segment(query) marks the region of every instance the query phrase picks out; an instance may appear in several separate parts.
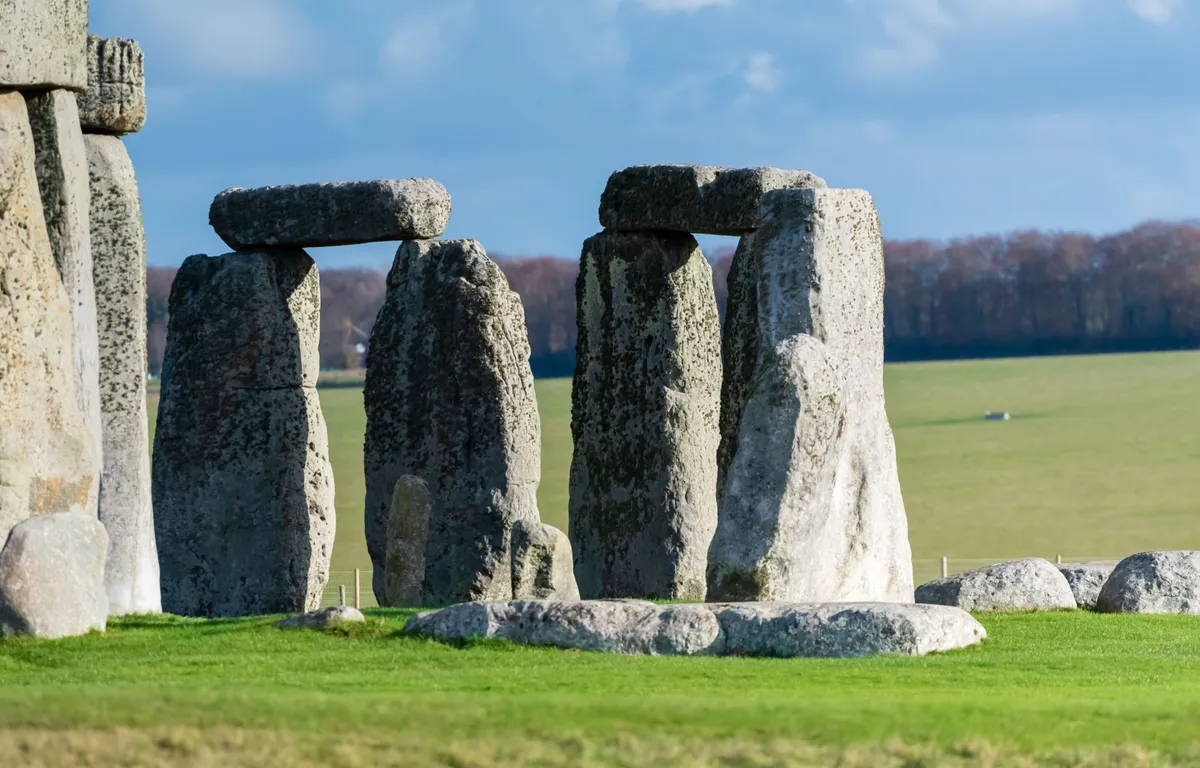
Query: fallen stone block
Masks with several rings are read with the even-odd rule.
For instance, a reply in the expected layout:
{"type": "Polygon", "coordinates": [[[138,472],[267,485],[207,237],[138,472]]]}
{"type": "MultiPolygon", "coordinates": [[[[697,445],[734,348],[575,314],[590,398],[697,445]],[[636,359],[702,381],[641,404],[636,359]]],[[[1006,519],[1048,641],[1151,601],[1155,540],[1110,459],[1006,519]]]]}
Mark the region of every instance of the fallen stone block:
{"type": "Polygon", "coordinates": [[[450,196],[442,185],[431,179],[415,179],[337,182],[228,189],[216,196],[210,208],[209,221],[218,235],[234,250],[244,250],[267,246],[310,247],[354,244],[371,242],[436,238],[445,231],[451,212],[450,196]]]}
{"type": "Polygon", "coordinates": [[[56,638],[84,634],[94,629],[104,631],[109,611],[104,580],[107,537],[104,527],[94,516],[85,512],[65,512],[37,516],[14,526],[0,553],[0,636],[25,635],[40,638],[56,638]]]}
{"type": "Polygon", "coordinates": [[[303,629],[324,630],[341,624],[352,623],[361,623],[365,621],[364,615],[356,608],[344,606],[333,606],[291,617],[278,622],[274,625],[280,629],[303,629]]]}
{"type": "Polygon", "coordinates": [[[34,89],[63,88],[80,91],[87,87],[87,67],[85,59],[88,17],[88,0],[2,0],[0,4],[0,88],[34,89]]]}
{"type": "Polygon", "coordinates": [[[77,95],[80,120],[85,131],[121,135],[138,132],[146,121],[146,106],[143,52],[135,39],[103,38],[89,34],[87,41],[87,90],[77,95]]]}
{"type": "Polygon", "coordinates": [[[15,524],[29,517],[72,510],[87,510],[96,494],[98,458],[95,453],[94,438],[80,410],[76,387],[74,332],[70,301],[56,266],[38,186],[35,144],[25,100],[20,92],[0,93],[0,284],[9,288],[0,290],[0,432],[0,542],[15,524]]]}
{"type": "Polygon", "coordinates": [[[473,638],[502,638],[519,644],[612,653],[654,655],[724,655],[780,657],[850,658],[878,654],[922,655],[976,645],[987,635],[983,627],[965,611],[953,607],[887,603],[793,604],[759,603],[660,606],[649,602],[588,600],[575,602],[535,601],[459,604],[409,619],[404,632],[454,643],[473,638]]]}
{"type": "Polygon", "coordinates": [[[705,560],[717,522],[716,470],[721,372],[719,319],[709,267],[692,235],[663,232],[602,232],[584,242],[576,291],[578,337],[572,393],[572,433],[574,445],[570,474],[569,529],[579,590],[585,598],[626,597],[695,600],[705,598],[705,560]]]}
{"type": "Polygon", "coordinates": [[[238,616],[316,610],[326,584],[335,531],[334,489],[326,428],[315,387],[319,364],[320,288],[316,267],[307,253],[294,248],[187,258],[173,281],[153,461],[154,523],[162,576],[162,607],[170,613],[192,616],[238,616]]]}
{"type": "Polygon", "coordinates": [[[1096,611],[1112,613],[1139,613],[1200,615],[1200,551],[1156,551],[1135,554],[1119,562],[1104,584],[1096,601],[1096,611]]]}
{"type": "Polygon", "coordinates": [[[708,600],[807,602],[870,601],[911,602],[913,591],[911,556],[893,438],[886,412],[883,383],[883,252],[879,222],[871,196],[863,190],[812,188],[771,190],[762,200],[762,228],[744,242],[734,294],[744,300],[728,315],[725,346],[756,350],[752,376],[748,356],[730,358],[726,384],[721,411],[740,415],[735,446],[731,446],[733,416],[727,415],[721,460],[726,461],[716,532],[707,556],[708,600]],[[754,324],[745,317],[751,294],[757,311],[754,324]]]}
{"type": "Polygon", "coordinates": [[[512,566],[513,598],[517,600],[557,600],[566,601],[579,600],[580,596],[574,575],[572,550],[567,535],[554,526],[531,520],[521,520],[514,524],[512,532],[512,566]]]}
{"type": "Polygon", "coordinates": [[[99,515],[109,532],[108,580],[111,610],[117,615],[161,610],[158,556],[154,531],[146,392],[147,362],[146,314],[146,248],[138,186],[131,159],[122,141],[114,136],[88,134],[84,136],[90,179],[90,226],[100,362],[99,383],[103,453],[103,469],[100,482],[99,515]]]}
{"type": "Polygon", "coordinates": [[[1075,609],[1077,605],[1069,583],[1064,575],[1049,561],[1038,558],[1028,558],[994,564],[983,568],[956,574],[924,584],[915,590],[916,603],[956,606],[968,611],[1038,611],[1075,609]]]}
{"type": "Polygon", "coordinates": [[[759,167],[736,169],[696,165],[642,165],[629,167],[611,174],[601,198],[599,218],[602,226],[608,229],[625,231],[654,230],[721,235],[739,235],[761,227],[760,205],[763,195],[771,189],[825,187],[825,182],[810,172],[759,167]]]}
{"type": "Polygon", "coordinates": [[[1101,589],[1116,566],[1117,560],[1080,563],[1062,564],[1057,567],[1067,580],[1070,586],[1078,607],[1091,609],[1095,608],[1101,589]]]}
{"type": "Polygon", "coordinates": [[[377,599],[386,606],[388,523],[398,479],[408,474],[422,481],[430,494],[420,602],[441,605],[467,599],[511,599],[511,528],[519,519],[539,520],[535,493],[540,477],[540,424],[529,357],[530,351],[521,300],[479,242],[468,240],[440,241],[418,240],[400,246],[387,279],[387,293],[373,329],[363,397],[366,414],[364,453],[366,491],[365,534],[375,571],[373,583],[377,599]]]}

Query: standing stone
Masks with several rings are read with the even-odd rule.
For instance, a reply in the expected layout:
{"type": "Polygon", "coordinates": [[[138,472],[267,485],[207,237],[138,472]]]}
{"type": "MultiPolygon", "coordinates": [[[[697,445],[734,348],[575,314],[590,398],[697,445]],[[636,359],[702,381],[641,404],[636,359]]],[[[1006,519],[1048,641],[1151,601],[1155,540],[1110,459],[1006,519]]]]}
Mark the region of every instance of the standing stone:
{"type": "Polygon", "coordinates": [[[87,87],[87,69],[85,57],[88,16],[88,0],[0,0],[0,88],[63,88],[81,91],[87,87]]]}
{"type": "Polygon", "coordinates": [[[84,128],[90,132],[107,133],[120,135],[137,132],[145,124],[146,108],[143,54],[136,40],[104,38],[89,34],[87,41],[87,90],[77,96],[80,118],[84,128]]]}
{"type": "Polygon", "coordinates": [[[636,597],[695,600],[705,597],[705,558],[716,524],[716,458],[721,367],[718,315],[709,267],[693,237],[687,234],[602,232],[584,242],[576,291],[578,339],[572,398],[573,455],[570,478],[570,534],[579,589],[583,597],[636,597]]]}
{"type": "Polygon", "coordinates": [[[385,568],[389,507],[397,481],[406,474],[423,480],[429,491],[429,517],[422,596],[426,604],[511,597],[510,533],[517,520],[537,520],[536,491],[540,475],[540,425],[529,361],[530,352],[520,299],[480,244],[472,240],[406,242],[399,248],[387,280],[387,293],[372,332],[364,393],[367,420],[364,457],[366,480],[365,532],[374,567],[374,589],[378,600],[386,605],[385,568]]]}
{"type": "Polygon", "coordinates": [[[709,600],[834,601],[913,601],[913,585],[907,525],[896,467],[894,444],[883,401],[883,256],[879,223],[871,197],[861,190],[817,189],[770,191],[763,199],[763,225],[751,244],[758,285],[757,364],[741,420],[737,449],[728,471],[717,530],[708,555],[709,600]]]}
{"type": "Polygon", "coordinates": [[[722,335],[722,376],[720,422],[720,440],[717,455],[717,498],[719,503],[724,493],[724,487],[730,464],[737,449],[739,428],[757,363],[758,349],[758,337],[757,270],[753,263],[754,232],[742,236],[732,258],[727,276],[727,291],[726,312],[722,335]]]}
{"type": "Polygon", "coordinates": [[[334,490],[326,430],[317,395],[320,290],[317,270],[311,258],[298,248],[188,258],[177,273],[170,295],[168,332],[153,459],[154,521],[162,573],[162,605],[167,612],[195,616],[234,616],[315,610],[326,585],[335,528],[334,490]]]}
{"type": "Polygon", "coordinates": [[[108,583],[110,606],[115,615],[137,612],[155,612],[161,609],[158,558],[155,541],[151,489],[146,394],[146,249],[138,190],[132,163],[121,140],[113,136],[85,135],[90,181],[90,223],[100,362],[99,384],[103,449],[103,469],[99,493],[99,516],[109,532],[108,583]]]}
{"type": "MultiPolygon", "coordinates": [[[[99,478],[102,453],[102,437],[99,383],[99,352],[91,241],[89,231],[89,176],[87,155],[74,94],[62,89],[26,96],[36,152],[38,183],[52,249],[59,274],[68,296],[74,333],[74,360],[76,399],[90,435],[95,464],[90,474],[99,478]]],[[[97,514],[99,483],[93,483],[86,508],[93,515],[97,514]]]]}
{"type": "Polygon", "coordinates": [[[523,520],[516,523],[512,531],[513,565],[513,598],[519,600],[523,599],[568,601],[581,599],[574,575],[572,551],[568,537],[557,528],[537,521],[523,520]]]}
{"type": "Polygon", "coordinates": [[[0,92],[0,542],[14,525],[31,516],[71,510],[86,510],[97,482],[95,449],[77,402],[74,362],[74,337],[70,303],[57,270],[38,189],[34,141],[24,98],[17,92],[0,92]]]}
{"type": "Polygon", "coordinates": [[[14,527],[0,553],[0,636],[25,635],[41,638],[55,638],[83,634],[93,629],[105,630],[108,605],[104,582],[107,537],[104,527],[91,513],[77,511],[48,514],[27,520],[14,527]]]}
{"type": "Polygon", "coordinates": [[[385,568],[385,606],[422,605],[425,574],[425,551],[428,541],[430,518],[430,494],[426,482],[412,475],[403,475],[396,483],[392,499],[387,530],[387,546],[385,568]]]}

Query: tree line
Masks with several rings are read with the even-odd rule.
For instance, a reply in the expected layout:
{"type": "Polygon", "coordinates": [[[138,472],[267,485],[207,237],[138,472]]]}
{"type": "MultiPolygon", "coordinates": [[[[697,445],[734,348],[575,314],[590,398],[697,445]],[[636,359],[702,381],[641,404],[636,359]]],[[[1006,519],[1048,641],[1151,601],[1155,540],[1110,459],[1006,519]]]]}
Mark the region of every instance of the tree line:
{"type": "MultiPolygon", "coordinates": [[[[1102,237],[1076,233],[1032,231],[940,241],[885,240],[885,347],[888,360],[903,360],[1172,349],[1200,346],[1200,223],[1149,222],[1124,232],[1102,237]]],[[[494,255],[525,306],[535,376],[571,375],[574,365],[576,260],[550,257],[516,258],[494,255]]],[[[385,291],[385,275],[369,268],[321,270],[321,367],[329,369],[358,368],[385,291]]],[[[175,269],[150,267],[147,276],[148,352],[151,373],[159,373],[165,346],[168,296],[175,269]]],[[[709,254],[719,309],[723,320],[727,293],[725,280],[734,249],[730,245],[709,254]]]]}

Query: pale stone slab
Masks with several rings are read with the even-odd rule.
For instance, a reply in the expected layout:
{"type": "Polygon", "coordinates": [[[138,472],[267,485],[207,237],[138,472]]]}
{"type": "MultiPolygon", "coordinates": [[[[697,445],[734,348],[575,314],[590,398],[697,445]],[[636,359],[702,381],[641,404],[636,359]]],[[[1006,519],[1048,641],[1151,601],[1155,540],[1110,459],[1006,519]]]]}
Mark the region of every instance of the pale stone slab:
{"type": "Polygon", "coordinates": [[[1077,603],[1080,608],[1094,609],[1103,586],[1117,565],[1117,560],[1064,564],[1057,566],[1067,580],[1077,603]]]}
{"type": "Polygon", "coordinates": [[[1097,599],[1096,610],[1103,612],[1174,614],[1200,615],[1200,551],[1158,551],[1135,554],[1120,561],[1106,581],[1097,599]]]}
{"type": "Polygon", "coordinates": [[[579,590],[584,597],[636,597],[703,600],[705,559],[716,523],[716,458],[721,367],[719,320],[709,267],[694,238],[687,234],[602,232],[584,242],[576,293],[578,337],[572,399],[573,458],[571,467],[569,528],[579,590]]]}
{"type": "Polygon", "coordinates": [[[983,568],[956,574],[924,584],[916,589],[915,598],[918,603],[956,606],[969,611],[1035,611],[1075,609],[1077,604],[1066,577],[1051,562],[1038,558],[1027,558],[994,564],[983,568]]]}
{"type": "Polygon", "coordinates": [[[445,187],[431,179],[416,179],[333,182],[253,188],[230,188],[217,195],[210,208],[209,221],[218,235],[232,248],[239,250],[269,246],[315,247],[385,241],[433,238],[443,234],[452,211],[450,197],[445,187]]]}
{"type": "Polygon", "coordinates": [[[404,628],[408,633],[432,637],[445,642],[459,642],[473,638],[501,638],[520,644],[609,653],[652,655],[725,655],[770,657],[849,658],[881,654],[918,656],[976,645],[987,636],[983,626],[966,612],[954,607],[889,603],[840,603],[816,604],[744,603],[713,605],[655,605],[649,602],[588,600],[579,602],[531,601],[459,604],[412,618],[404,628]]]}
{"type": "Polygon", "coordinates": [[[736,447],[725,478],[717,530],[708,557],[709,600],[848,601],[912,602],[913,588],[907,525],[896,466],[894,442],[883,402],[883,255],[879,222],[871,197],[862,190],[816,188],[772,191],[763,197],[762,226],[752,239],[749,268],[756,270],[757,336],[747,341],[758,348],[751,385],[740,390],[745,398],[736,447]]]}
{"type": "Polygon", "coordinates": [[[87,90],[77,95],[81,123],[85,131],[121,135],[138,132],[146,121],[146,105],[143,52],[135,39],[103,38],[88,34],[87,45],[87,90]]]}
{"type": "Polygon", "coordinates": [[[774,189],[824,187],[826,182],[809,172],[760,167],[735,169],[712,166],[690,165],[640,165],[613,172],[601,197],[599,218],[602,226],[608,229],[630,231],[655,230],[722,235],[739,235],[761,227],[760,205],[763,194],[774,189]]]}
{"type": "MultiPolygon", "coordinates": [[[[73,92],[58,89],[26,95],[36,153],[38,185],[55,262],[70,303],[74,334],[74,360],[76,399],[91,438],[95,464],[90,473],[99,478],[102,453],[102,436],[99,379],[99,348],[89,220],[89,175],[87,155],[73,92]]],[[[97,514],[99,483],[93,483],[86,508],[91,514],[97,514]]]]}
{"type": "Polygon", "coordinates": [[[342,624],[348,624],[361,623],[365,621],[364,615],[356,608],[344,606],[333,606],[287,618],[278,622],[274,625],[280,629],[304,629],[323,630],[342,624]]]}
{"type": "Polygon", "coordinates": [[[335,528],[334,489],[326,429],[317,394],[320,289],[317,269],[308,254],[295,248],[187,258],[172,285],[169,323],[153,459],[154,522],[162,574],[162,609],[175,614],[198,616],[236,616],[316,610],[328,578],[335,528]]]}
{"type": "Polygon", "coordinates": [[[406,242],[398,250],[387,281],[387,295],[372,332],[364,393],[367,422],[364,454],[366,482],[365,532],[374,567],[374,589],[381,604],[386,604],[385,571],[389,511],[396,483],[405,474],[422,479],[429,489],[430,503],[422,595],[426,604],[511,597],[510,529],[519,520],[537,520],[536,490],[540,475],[540,425],[529,359],[530,352],[521,301],[499,268],[475,240],[406,242]]]}
{"type": "Polygon", "coordinates": [[[0,553],[0,636],[25,635],[41,638],[57,638],[88,633],[92,629],[105,630],[108,604],[104,582],[105,560],[108,543],[103,525],[91,513],[75,511],[48,514],[29,519],[14,527],[0,553]]]}
{"type": "Polygon", "coordinates": [[[423,605],[425,573],[425,552],[429,537],[431,502],[429,489],[423,479],[410,475],[403,475],[397,481],[393,493],[387,529],[387,548],[385,564],[385,606],[423,605]]]}
{"type": "Polygon", "coordinates": [[[40,89],[45,88],[63,88],[80,91],[87,87],[87,68],[85,58],[88,17],[88,0],[0,0],[0,88],[40,89]]]}
{"type": "Polygon", "coordinates": [[[146,329],[146,249],[138,187],[131,159],[122,141],[115,136],[84,135],[90,178],[90,225],[100,361],[99,382],[103,454],[103,471],[100,484],[99,515],[109,532],[108,581],[110,608],[116,615],[161,610],[158,558],[154,532],[146,398],[147,352],[146,329]]]}
{"type": "Polygon", "coordinates": [[[0,542],[14,525],[31,516],[89,508],[98,480],[94,441],[80,410],[76,387],[72,306],[56,266],[38,187],[35,146],[25,100],[19,92],[0,92],[0,542]]]}
{"type": "Polygon", "coordinates": [[[573,571],[573,556],[568,536],[554,526],[531,520],[521,520],[514,525],[512,533],[512,561],[513,599],[520,599],[572,601],[580,598],[573,571]]]}

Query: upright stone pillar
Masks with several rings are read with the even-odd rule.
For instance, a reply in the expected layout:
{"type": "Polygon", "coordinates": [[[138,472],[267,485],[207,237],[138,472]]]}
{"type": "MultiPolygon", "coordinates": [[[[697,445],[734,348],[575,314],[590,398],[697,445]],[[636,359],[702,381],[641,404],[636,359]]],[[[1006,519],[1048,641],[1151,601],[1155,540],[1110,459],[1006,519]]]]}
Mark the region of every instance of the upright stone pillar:
{"type": "Polygon", "coordinates": [[[142,53],[136,41],[87,36],[88,89],[77,96],[78,118],[84,130],[91,185],[91,236],[100,364],[99,386],[103,449],[103,471],[100,485],[99,516],[110,536],[106,578],[112,615],[161,610],[158,557],[154,535],[145,388],[147,376],[145,286],[146,250],[139,196],[133,166],[120,135],[141,129],[146,115],[142,53]]]}
{"type": "Polygon", "coordinates": [[[762,226],[749,244],[750,257],[741,266],[755,271],[757,318],[753,339],[748,325],[732,326],[748,336],[730,342],[758,348],[755,372],[745,394],[736,450],[730,463],[708,565],[708,600],[761,600],[795,602],[858,601],[913,601],[911,558],[892,435],[883,403],[883,255],[879,222],[871,197],[862,190],[820,188],[770,191],[763,197],[762,226]]]}
{"type": "MultiPolygon", "coordinates": [[[[386,605],[385,570],[388,549],[403,553],[420,542],[387,542],[389,511],[398,480],[409,474],[405,484],[423,488],[420,503],[403,502],[397,513],[411,515],[415,509],[428,520],[392,527],[424,538],[424,576],[419,598],[412,587],[393,593],[422,604],[511,599],[511,529],[518,520],[537,520],[536,490],[540,476],[540,424],[529,361],[530,352],[520,299],[478,242],[414,240],[400,246],[388,277],[387,295],[372,332],[364,393],[367,421],[365,444],[366,502],[365,532],[374,567],[374,591],[380,602],[386,605]]],[[[406,571],[401,580],[411,583],[416,577],[406,571]]]]}
{"type": "Polygon", "coordinates": [[[738,435],[747,396],[754,374],[758,352],[757,321],[757,271],[753,262],[753,245],[755,234],[751,231],[741,236],[731,262],[727,278],[727,294],[725,319],[722,331],[722,377],[720,427],[720,440],[717,457],[717,502],[722,498],[730,464],[737,449],[738,435]]]}
{"type": "Polygon", "coordinates": [[[317,270],[309,255],[296,247],[211,256],[191,256],[182,264],[173,284],[153,460],[154,521],[162,576],[162,605],[167,612],[193,616],[235,616],[316,610],[326,584],[335,531],[334,489],[326,429],[317,395],[320,290],[317,270]]]}
{"type": "Polygon", "coordinates": [[[584,241],[576,292],[579,333],[572,399],[573,455],[570,480],[570,534],[579,591],[584,598],[627,597],[703,600],[705,558],[716,523],[715,489],[720,377],[720,326],[709,267],[692,235],[666,232],[605,232],[584,241]]]}
{"type": "MultiPolygon", "coordinates": [[[[14,525],[32,516],[71,510],[86,512],[97,482],[94,443],[78,406],[74,360],[74,332],[69,298],[57,269],[38,188],[35,145],[25,100],[20,92],[0,90],[0,541],[6,538],[14,525]]],[[[0,70],[0,85],[12,68],[0,70]]],[[[0,28],[8,21],[0,16],[0,28]]]]}
{"type": "MultiPolygon", "coordinates": [[[[102,453],[102,436],[99,385],[99,353],[91,242],[89,230],[89,176],[87,154],[81,129],[75,94],[64,90],[50,90],[27,96],[36,153],[38,183],[55,263],[69,300],[74,334],[74,366],[76,399],[91,439],[95,465],[91,474],[99,479],[102,453]]],[[[92,484],[86,510],[96,516],[100,482],[92,484]]]]}

